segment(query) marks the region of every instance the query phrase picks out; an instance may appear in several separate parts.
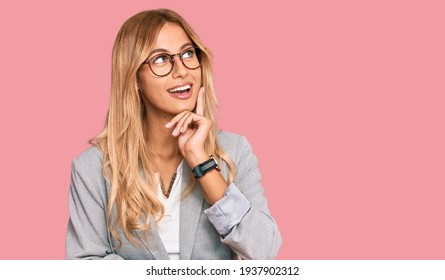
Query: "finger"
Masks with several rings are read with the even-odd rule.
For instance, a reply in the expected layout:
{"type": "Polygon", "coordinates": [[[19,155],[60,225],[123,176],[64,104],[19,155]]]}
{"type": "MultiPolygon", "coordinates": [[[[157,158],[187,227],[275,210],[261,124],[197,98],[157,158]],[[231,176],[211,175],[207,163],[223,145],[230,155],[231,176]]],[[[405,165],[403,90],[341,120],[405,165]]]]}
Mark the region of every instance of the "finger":
{"type": "Polygon", "coordinates": [[[188,111],[181,117],[181,118],[177,123],[174,130],[173,131],[172,135],[175,136],[179,135],[182,129],[183,124],[185,120],[186,120],[189,115],[194,114],[188,111]]]}
{"type": "Polygon", "coordinates": [[[183,123],[180,129],[181,134],[182,133],[185,133],[189,127],[192,122],[194,118],[194,116],[198,116],[195,114],[191,114],[186,117],[188,118],[185,118],[183,123]]]}
{"type": "MultiPolygon", "coordinates": [[[[211,121],[208,119],[202,116],[193,113],[185,120],[184,125],[188,127],[188,128],[192,128],[195,129],[195,133],[201,134],[203,133],[207,135],[209,130],[209,127],[211,127],[211,121]]],[[[206,135],[205,138],[207,137],[206,135]]]]}
{"type": "Polygon", "coordinates": [[[185,114],[189,112],[190,111],[184,111],[178,114],[164,126],[167,128],[170,128],[174,126],[184,115],[185,114]]]}
{"type": "Polygon", "coordinates": [[[204,110],[203,101],[205,89],[204,87],[201,87],[198,93],[196,109],[196,114],[203,116],[204,114],[204,110]]]}

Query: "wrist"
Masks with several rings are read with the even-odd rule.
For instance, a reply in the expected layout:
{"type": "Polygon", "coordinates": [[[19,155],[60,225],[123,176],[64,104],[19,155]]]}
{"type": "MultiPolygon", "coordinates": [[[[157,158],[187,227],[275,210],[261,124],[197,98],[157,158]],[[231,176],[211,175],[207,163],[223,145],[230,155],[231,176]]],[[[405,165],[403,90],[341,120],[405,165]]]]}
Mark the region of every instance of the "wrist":
{"type": "Polygon", "coordinates": [[[203,151],[199,152],[190,152],[185,155],[185,158],[187,162],[192,169],[198,165],[209,159],[209,155],[203,151]]]}

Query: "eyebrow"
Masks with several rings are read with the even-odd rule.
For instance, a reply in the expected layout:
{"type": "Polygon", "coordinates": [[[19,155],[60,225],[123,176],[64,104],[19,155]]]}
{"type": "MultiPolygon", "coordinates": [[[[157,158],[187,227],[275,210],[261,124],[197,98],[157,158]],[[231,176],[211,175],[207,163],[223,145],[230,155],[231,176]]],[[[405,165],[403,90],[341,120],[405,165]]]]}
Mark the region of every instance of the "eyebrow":
{"type": "MultiPolygon", "coordinates": [[[[171,53],[166,49],[161,48],[153,50],[149,53],[148,57],[150,57],[155,53],[171,53]]],[[[193,44],[189,42],[187,43],[186,43],[180,47],[180,50],[182,50],[187,47],[189,46],[193,46],[193,44]]]]}

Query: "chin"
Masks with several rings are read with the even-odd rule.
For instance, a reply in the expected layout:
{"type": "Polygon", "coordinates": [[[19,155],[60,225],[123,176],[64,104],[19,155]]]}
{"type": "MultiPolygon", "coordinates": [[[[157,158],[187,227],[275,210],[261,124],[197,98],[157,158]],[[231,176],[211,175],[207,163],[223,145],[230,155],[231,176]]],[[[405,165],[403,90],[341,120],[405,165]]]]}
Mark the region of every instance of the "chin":
{"type": "Polygon", "coordinates": [[[173,109],[170,113],[174,115],[178,114],[184,111],[189,111],[194,112],[194,110],[195,106],[190,105],[187,105],[183,106],[179,106],[173,109]]]}

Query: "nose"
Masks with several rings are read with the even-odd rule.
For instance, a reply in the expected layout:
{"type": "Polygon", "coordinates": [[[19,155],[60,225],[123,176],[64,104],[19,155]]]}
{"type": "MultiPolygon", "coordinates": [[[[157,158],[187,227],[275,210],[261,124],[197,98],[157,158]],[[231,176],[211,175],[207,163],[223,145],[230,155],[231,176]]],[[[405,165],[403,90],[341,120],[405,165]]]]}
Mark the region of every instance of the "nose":
{"type": "Polygon", "coordinates": [[[182,62],[179,56],[175,55],[172,57],[172,61],[171,61],[173,69],[172,70],[172,74],[173,78],[183,78],[187,76],[188,74],[188,70],[182,62]]]}

